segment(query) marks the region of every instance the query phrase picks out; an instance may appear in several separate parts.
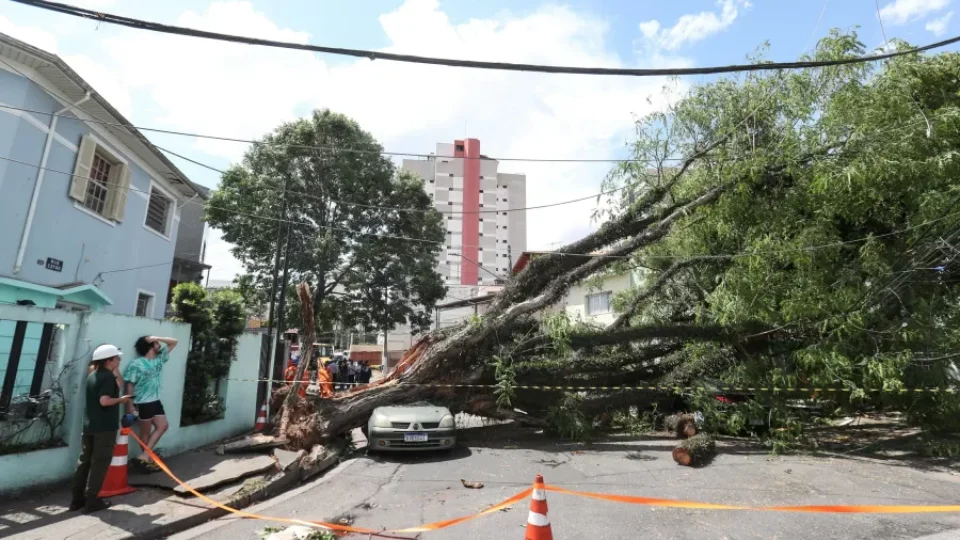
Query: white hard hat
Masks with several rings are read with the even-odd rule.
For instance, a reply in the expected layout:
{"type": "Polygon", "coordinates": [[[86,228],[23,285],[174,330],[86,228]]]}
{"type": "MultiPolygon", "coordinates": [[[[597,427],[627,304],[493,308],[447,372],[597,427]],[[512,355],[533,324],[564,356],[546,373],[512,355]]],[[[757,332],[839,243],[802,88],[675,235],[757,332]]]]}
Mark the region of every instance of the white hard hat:
{"type": "Polygon", "coordinates": [[[109,359],[115,356],[122,356],[122,352],[115,346],[111,344],[104,344],[97,347],[93,352],[92,359],[94,361],[109,359]]]}

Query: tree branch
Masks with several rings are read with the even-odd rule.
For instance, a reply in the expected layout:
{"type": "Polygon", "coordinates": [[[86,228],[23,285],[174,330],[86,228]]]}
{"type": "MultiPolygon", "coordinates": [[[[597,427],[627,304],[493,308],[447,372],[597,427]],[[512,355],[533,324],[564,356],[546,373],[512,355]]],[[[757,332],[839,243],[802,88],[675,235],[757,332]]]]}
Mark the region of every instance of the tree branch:
{"type": "Polygon", "coordinates": [[[718,257],[708,256],[700,256],[676,262],[660,274],[655,282],[636,295],[624,311],[611,325],[612,328],[621,328],[626,327],[630,320],[637,312],[645,301],[658,292],[668,281],[672,277],[681,270],[687,268],[704,261],[716,260],[718,257]]]}

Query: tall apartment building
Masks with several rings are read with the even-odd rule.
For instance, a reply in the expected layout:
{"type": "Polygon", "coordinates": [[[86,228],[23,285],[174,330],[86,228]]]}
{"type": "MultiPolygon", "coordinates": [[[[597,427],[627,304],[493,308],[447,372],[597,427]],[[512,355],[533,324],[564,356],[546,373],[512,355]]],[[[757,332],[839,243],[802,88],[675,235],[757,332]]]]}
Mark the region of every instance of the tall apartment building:
{"type": "Polygon", "coordinates": [[[480,153],[480,141],[475,138],[437,144],[436,154],[426,159],[404,159],[402,167],[423,179],[427,193],[432,196],[436,208],[444,215],[446,227],[446,245],[438,260],[438,270],[450,289],[449,296],[464,297],[464,289],[500,284],[509,276],[513,261],[526,250],[526,211],[516,211],[526,206],[526,178],[524,174],[511,174],[498,172],[499,162],[480,153]]]}

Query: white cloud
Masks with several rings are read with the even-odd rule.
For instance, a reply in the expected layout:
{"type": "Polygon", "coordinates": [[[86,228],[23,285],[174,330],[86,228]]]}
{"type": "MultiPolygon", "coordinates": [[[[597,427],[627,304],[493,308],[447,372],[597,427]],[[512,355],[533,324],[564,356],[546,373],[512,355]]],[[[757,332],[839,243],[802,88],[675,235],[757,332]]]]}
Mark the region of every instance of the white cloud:
{"type": "Polygon", "coordinates": [[[132,118],[133,111],[132,98],[127,84],[121,80],[117,72],[108,68],[103,64],[99,63],[84,55],[64,55],[63,60],[73,69],[98,93],[103,97],[122,114],[129,119],[132,118]]]}
{"type": "Polygon", "coordinates": [[[211,274],[211,278],[218,280],[232,280],[236,276],[244,273],[244,269],[243,264],[234,257],[230,252],[232,245],[222,239],[222,233],[219,229],[210,228],[207,239],[205,258],[205,263],[212,265],[211,274]]]}
{"type": "Polygon", "coordinates": [[[933,33],[934,35],[939,36],[943,35],[946,31],[953,14],[953,10],[940,17],[929,21],[925,24],[925,29],[933,33]]]}
{"type": "MultiPolygon", "coordinates": [[[[326,107],[353,117],[389,150],[432,152],[436,143],[466,137],[479,138],[483,153],[493,156],[621,158],[635,118],[662,105],[665,79],[648,79],[532,74],[417,65],[381,61],[332,59],[304,52],[273,49],[122,29],[106,36],[90,33],[102,49],[90,57],[128,86],[126,92],[149,106],[134,110],[134,119],[146,125],[247,138],[261,137],[283,121],[295,119],[313,108],[326,107]]],[[[662,57],[658,51],[643,59],[621,59],[611,50],[606,22],[568,8],[547,6],[524,16],[502,15],[495,19],[474,19],[454,25],[434,0],[409,0],[379,18],[391,52],[463,58],[551,64],[606,66],[678,64],[678,59],[662,57]]],[[[595,194],[611,164],[500,162],[502,171],[527,173],[527,205],[538,205],[595,194]]],[[[248,2],[215,2],[202,11],[186,11],[173,24],[301,43],[311,42],[309,33],[279,26],[248,2]]],[[[596,203],[586,202],[527,213],[528,246],[534,250],[581,236],[591,228],[589,216],[596,203]]],[[[245,145],[197,139],[176,148],[197,159],[224,158],[235,161],[241,157],[245,145]]],[[[207,259],[214,279],[230,279],[242,268],[228,253],[229,246],[213,231],[209,239],[207,259]]],[[[110,99],[124,100],[122,92],[105,79],[96,87],[110,99]]],[[[736,17],[736,6],[730,1],[718,21],[736,17]]],[[[89,66],[82,71],[95,79],[96,68],[89,66]]]]}
{"type": "Polygon", "coordinates": [[[738,5],[748,9],[751,4],[745,0],[719,0],[720,13],[706,11],[696,14],[683,14],[671,28],[661,28],[661,23],[657,20],[652,20],[640,23],[639,28],[647,43],[647,48],[653,50],[659,49],[670,50],[675,50],[685,45],[697,42],[726,29],[735,21],[738,15],[738,5]]]}
{"type": "Polygon", "coordinates": [[[880,17],[884,23],[892,25],[901,25],[941,10],[949,4],[951,0],[897,0],[884,6],[880,11],[880,17]]]}
{"type": "Polygon", "coordinates": [[[38,48],[51,53],[57,53],[57,39],[55,35],[40,27],[36,26],[23,26],[15,24],[10,20],[2,15],[0,15],[0,32],[38,48]]]}

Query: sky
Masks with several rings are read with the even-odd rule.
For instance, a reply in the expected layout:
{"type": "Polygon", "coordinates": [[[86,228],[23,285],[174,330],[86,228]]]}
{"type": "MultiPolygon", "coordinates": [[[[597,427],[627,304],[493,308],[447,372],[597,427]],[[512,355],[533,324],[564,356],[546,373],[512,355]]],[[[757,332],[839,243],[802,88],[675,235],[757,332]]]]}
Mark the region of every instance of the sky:
{"type": "MultiPolygon", "coordinates": [[[[135,125],[242,138],[259,138],[283,122],[306,116],[312,109],[327,108],[353,117],[389,151],[420,153],[434,152],[436,143],[469,137],[480,139],[482,153],[495,157],[612,159],[626,157],[636,119],[661,108],[690,87],[710,80],[697,76],[668,79],[532,74],[404,64],[226,43],[117,27],[6,2],[0,8],[0,31],[59,55],[135,125]]],[[[544,64],[639,68],[742,63],[759,47],[768,42],[767,59],[790,62],[809,49],[832,28],[857,31],[867,47],[882,47],[885,35],[923,45],[958,33],[954,0],[691,0],[676,2],[648,0],[572,0],[565,2],[526,0],[365,0],[357,3],[334,0],[167,0],[159,3],[128,0],[62,0],[85,8],[175,25],[285,41],[452,58],[544,64]]],[[[514,162],[501,162],[500,171],[527,174],[527,203],[532,206],[585,197],[598,192],[611,164],[514,162]]],[[[595,226],[589,219],[596,202],[590,201],[527,212],[529,249],[551,249],[589,233],[595,226]]],[[[153,142],[221,170],[242,158],[246,144],[145,133],[153,142]]],[[[213,280],[230,280],[243,269],[215,230],[206,249],[213,280]]],[[[174,157],[170,158],[195,182],[215,189],[219,174],[174,157]]]]}

